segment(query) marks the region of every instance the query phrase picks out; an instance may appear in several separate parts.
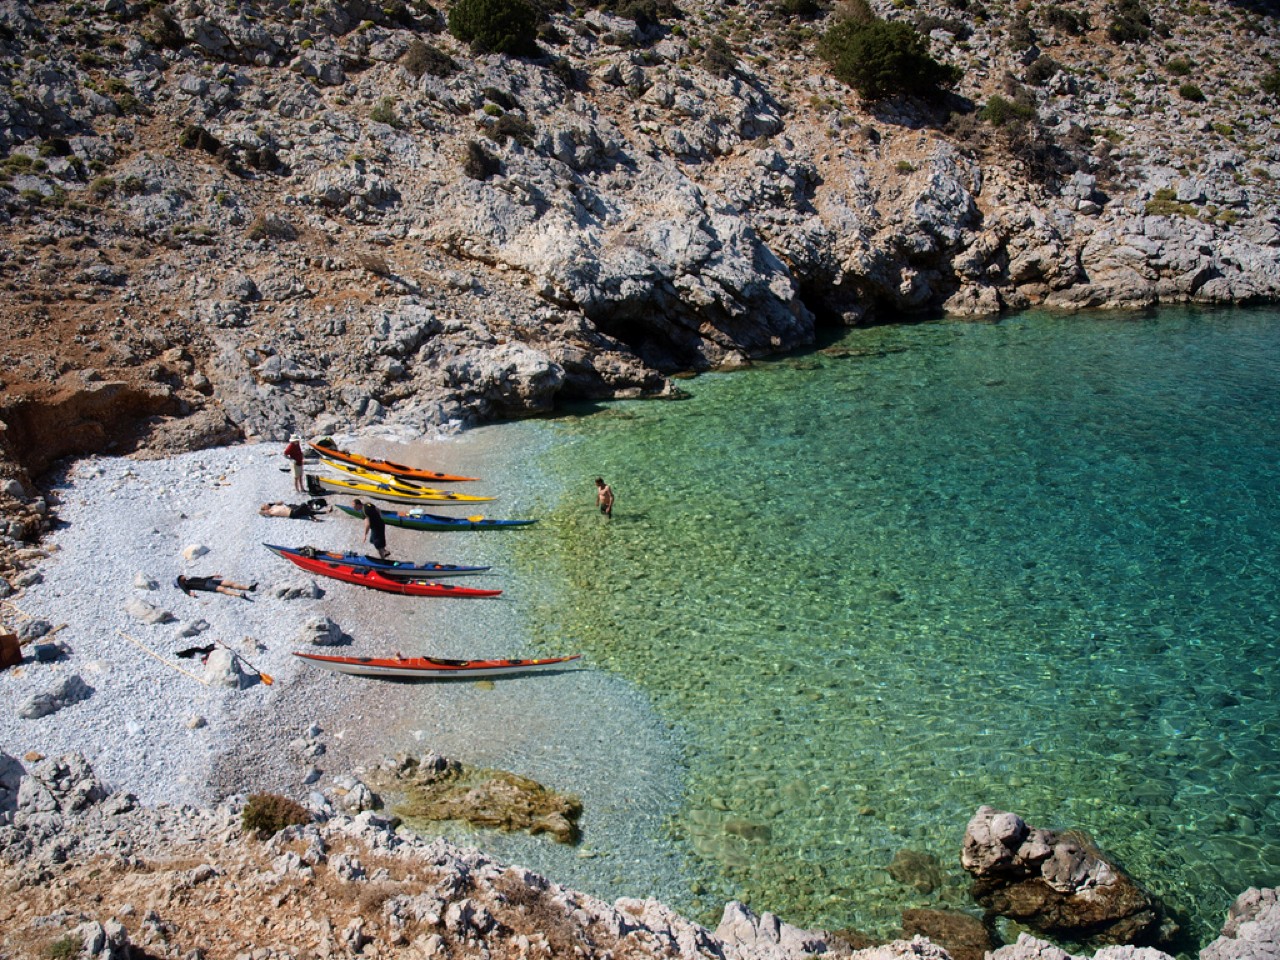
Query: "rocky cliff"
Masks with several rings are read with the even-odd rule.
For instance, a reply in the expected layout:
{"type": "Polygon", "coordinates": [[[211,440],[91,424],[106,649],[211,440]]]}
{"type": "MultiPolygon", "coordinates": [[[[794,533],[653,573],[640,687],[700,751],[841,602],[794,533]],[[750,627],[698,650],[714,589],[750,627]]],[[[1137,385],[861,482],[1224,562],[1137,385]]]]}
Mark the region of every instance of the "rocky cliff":
{"type": "Polygon", "coordinates": [[[414,427],[549,411],[559,399],[673,394],[669,373],[731,366],[811,342],[818,324],[860,324],[929,310],[974,317],[1039,304],[1063,308],[1274,299],[1280,290],[1280,150],[1272,117],[1277,23],[1264,4],[1130,4],[1143,23],[1134,35],[1115,31],[1113,4],[905,0],[875,5],[880,16],[910,22],[962,79],[944,104],[860,100],[816,55],[817,40],[841,12],[796,2],[544,4],[536,56],[477,55],[443,29],[447,6],[401,0],[6,0],[0,4],[0,341],[0,437],[9,546],[35,537],[43,520],[31,480],[59,457],[100,450],[152,452],[388,421],[414,427]]]}

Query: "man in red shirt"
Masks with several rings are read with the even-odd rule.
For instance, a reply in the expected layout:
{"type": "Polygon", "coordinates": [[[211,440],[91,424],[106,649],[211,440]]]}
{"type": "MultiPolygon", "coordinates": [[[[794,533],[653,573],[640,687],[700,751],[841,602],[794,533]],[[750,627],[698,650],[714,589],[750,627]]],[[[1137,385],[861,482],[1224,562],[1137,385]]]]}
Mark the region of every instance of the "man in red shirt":
{"type": "Polygon", "coordinates": [[[300,436],[294,433],[283,452],[285,457],[290,459],[295,489],[298,492],[306,493],[303,462],[304,458],[300,436]]]}

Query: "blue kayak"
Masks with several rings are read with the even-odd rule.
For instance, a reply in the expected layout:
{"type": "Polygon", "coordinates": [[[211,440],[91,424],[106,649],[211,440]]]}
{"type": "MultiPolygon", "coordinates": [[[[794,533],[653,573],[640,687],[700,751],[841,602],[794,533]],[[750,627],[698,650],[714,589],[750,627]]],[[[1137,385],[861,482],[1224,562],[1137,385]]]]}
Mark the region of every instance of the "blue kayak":
{"type": "Polygon", "coordinates": [[[322,550],[310,547],[293,548],[269,544],[262,544],[268,549],[283,557],[297,556],[341,564],[359,569],[372,569],[387,577],[398,578],[429,579],[478,574],[490,570],[490,566],[468,566],[433,562],[415,563],[405,561],[383,560],[379,557],[349,552],[342,553],[322,550]]]}
{"type": "MultiPolygon", "coordinates": [[[[386,510],[379,510],[384,522],[390,525],[407,529],[440,531],[449,530],[499,529],[529,525],[537,522],[531,519],[517,520],[491,519],[480,516],[456,517],[423,513],[417,511],[401,512],[386,510]]],[[[338,509],[355,518],[362,519],[363,515],[360,511],[348,506],[337,504],[338,509]]]]}

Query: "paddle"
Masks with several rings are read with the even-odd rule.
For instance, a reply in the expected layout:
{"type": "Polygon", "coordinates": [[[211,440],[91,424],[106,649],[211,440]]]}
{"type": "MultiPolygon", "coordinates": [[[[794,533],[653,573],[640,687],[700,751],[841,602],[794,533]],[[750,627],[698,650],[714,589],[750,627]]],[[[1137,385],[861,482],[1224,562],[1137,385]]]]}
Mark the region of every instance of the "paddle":
{"type": "Polygon", "coordinates": [[[223,642],[215,638],[214,642],[228,650],[234,656],[255,672],[260,678],[264,684],[268,686],[273,685],[274,679],[269,675],[262,671],[251,663],[238,652],[223,642]]]}

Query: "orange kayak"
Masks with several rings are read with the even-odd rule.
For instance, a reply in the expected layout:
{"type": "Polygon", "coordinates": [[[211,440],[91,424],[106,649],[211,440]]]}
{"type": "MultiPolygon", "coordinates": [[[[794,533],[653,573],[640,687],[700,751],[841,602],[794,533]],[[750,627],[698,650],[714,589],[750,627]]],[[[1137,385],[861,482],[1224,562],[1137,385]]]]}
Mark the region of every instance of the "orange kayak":
{"type": "Polygon", "coordinates": [[[427,480],[441,482],[455,482],[472,481],[478,478],[448,474],[415,468],[388,460],[369,457],[343,450],[333,445],[323,443],[309,442],[309,446],[323,457],[411,480],[427,480]]]}

